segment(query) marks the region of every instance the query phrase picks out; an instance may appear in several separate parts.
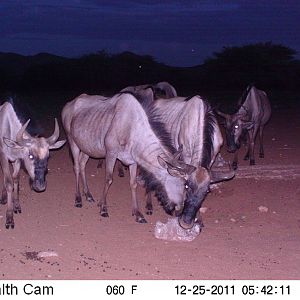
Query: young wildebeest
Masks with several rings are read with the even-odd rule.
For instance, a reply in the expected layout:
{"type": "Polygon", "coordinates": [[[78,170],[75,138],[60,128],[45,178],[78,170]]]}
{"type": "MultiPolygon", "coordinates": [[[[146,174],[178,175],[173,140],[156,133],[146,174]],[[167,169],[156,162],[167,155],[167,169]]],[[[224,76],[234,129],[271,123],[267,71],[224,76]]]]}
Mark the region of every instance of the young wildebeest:
{"type": "Polygon", "coordinates": [[[39,137],[32,137],[26,129],[30,120],[28,120],[23,126],[20,120],[21,118],[17,115],[13,105],[9,102],[5,102],[0,108],[0,163],[3,171],[4,179],[4,187],[0,203],[5,204],[7,201],[6,222],[6,228],[14,228],[14,223],[13,212],[17,213],[21,213],[21,207],[19,201],[19,172],[22,160],[32,182],[32,188],[38,192],[43,192],[46,188],[46,177],[49,154],[49,150],[60,148],[66,141],[57,141],[59,134],[59,126],[55,118],[55,128],[54,132],[49,138],[39,137]],[[10,161],[13,167],[13,172],[11,175],[10,166],[10,161]]]}
{"type": "Polygon", "coordinates": [[[133,214],[138,222],[146,222],[142,214],[139,210],[136,195],[137,181],[136,183],[137,164],[142,169],[143,177],[147,189],[153,191],[167,212],[173,211],[176,206],[182,206],[187,193],[187,204],[182,216],[183,219],[188,215],[189,224],[194,223],[190,216],[194,214],[193,202],[201,196],[205,191],[198,187],[195,178],[201,176],[195,167],[178,160],[178,156],[163,125],[159,120],[157,115],[151,106],[143,107],[132,94],[122,93],[108,99],[97,96],[82,95],[66,104],[62,112],[62,118],[65,130],[67,134],[74,160],[74,169],[76,177],[76,191],[75,206],[81,207],[82,203],[79,185],[79,173],[82,178],[84,192],[88,201],[91,196],[87,184],[85,176],[85,166],[89,157],[100,158],[106,158],[106,167],[105,184],[100,202],[100,216],[108,217],[106,199],[109,187],[112,182],[113,169],[117,159],[129,166],[130,176],[130,183],[133,205],[133,214]],[[188,183],[192,188],[188,193],[184,192],[188,183]]]}
{"type": "MultiPolygon", "coordinates": [[[[188,97],[190,98],[178,97],[168,99],[160,99],[152,100],[153,107],[168,131],[170,132],[172,141],[176,148],[182,148],[181,158],[184,162],[194,166],[198,170],[191,175],[192,180],[186,184],[187,194],[194,193],[198,196],[194,198],[190,197],[185,201],[183,209],[183,216],[180,220],[180,225],[185,228],[190,227],[206,195],[209,191],[209,187],[211,183],[217,182],[230,179],[234,176],[234,172],[231,170],[227,172],[216,172],[211,169],[216,156],[219,153],[223,140],[219,127],[214,114],[209,104],[198,96],[188,97]]],[[[145,97],[139,89],[139,97],[140,101],[151,102],[151,89],[147,88],[143,90],[145,97]]],[[[152,206],[151,193],[146,188],[147,196],[147,214],[152,214],[152,206]]]]}
{"type": "Polygon", "coordinates": [[[236,113],[230,115],[218,111],[219,115],[225,118],[225,126],[227,146],[228,152],[235,153],[232,165],[234,169],[237,169],[238,161],[238,154],[237,150],[240,148],[241,138],[244,134],[247,134],[247,152],[244,158],[246,160],[250,159],[250,165],[255,165],[255,160],[254,156],[255,140],[256,136],[259,130],[259,140],[260,144],[259,157],[264,158],[263,139],[263,130],[271,115],[271,108],[269,100],[265,92],[258,89],[253,86],[248,86],[242,97],[239,99],[239,107],[236,113]]]}

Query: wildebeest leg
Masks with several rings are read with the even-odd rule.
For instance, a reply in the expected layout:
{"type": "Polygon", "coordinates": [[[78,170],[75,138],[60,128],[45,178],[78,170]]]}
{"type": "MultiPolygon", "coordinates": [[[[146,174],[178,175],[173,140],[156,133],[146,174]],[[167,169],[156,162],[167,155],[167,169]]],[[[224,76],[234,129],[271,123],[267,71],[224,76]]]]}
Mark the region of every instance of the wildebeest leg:
{"type": "Polygon", "coordinates": [[[2,194],[0,200],[0,204],[1,204],[5,205],[7,202],[7,193],[5,187],[3,187],[2,192],[2,194]]]}
{"type": "Polygon", "coordinates": [[[151,192],[147,192],[149,193],[146,193],[146,214],[148,215],[152,215],[153,213],[152,197],[152,193],[151,192]]]}
{"type": "Polygon", "coordinates": [[[124,168],[123,164],[119,161],[117,161],[118,167],[118,176],[120,177],[124,177],[125,176],[124,172],[124,168]]]}
{"type": "Polygon", "coordinates": [[[102,168],[104,160],[105,159],[99,159],[98,161],[97,168],[102,168]]]}
{"type": "Polygon", "coordinates": [[[13,199],[14,213],[21,213],[21,208],[19,200],[19,175],[20,167],[21,165],[20,160],[16,160],[12,165],[13,165],[13,172],[12,176],[13,182],[13,199]]]}
{"type": "Polygon", "coordinates": [[[83,185],[83,191],[85,195],[87,201],[90,202],[94,202],[93,196],[91,194],[89,190],[86,178],[86,174],[85,170],[86,164],[89,158],[89,156],[82,152],[80,152],[79,157],[79,159],[80,173],[83,185]]]}
{"type": "Polygon", "coordinates": [[[110,156],[111,155],[107,155],[106,158],[106,166],[105,179],[105,183],[102,196],[98,205],[100,206],[100,215],[103,217],[109,217],[107,207],[107,200],[106,202],[107,195],[109,188],[113,181],[113,172],[116,161],[116,157],[110,156]]]}
{"type": "Polygon", "coordinates": [[[139,209],[136,195],[137,181],[136,182],[137,168],[137,164],[133,164],[129,166],[130,178],[130,184],[132,200],[133,209],[132,210],[132,215],[136,217],[135,218],[136,222],[141,223],[147,223],[147,222],[142,214],[139,209]]]}
{"type": "Polygon", "coordinates": [[[75,203],[75,207],[82,207],[82,200],[80,192],[80,188],[79,177],[80,172],[79,161],[80,150],[75,143],[70,137],[69,139],[69,143],[71,150],[71,151],[73,158],[73,167],[76,179],[76,186],[75,203]]]}
{"type": "Polygon", "coordinates": [[[248,131],[247,133],[247,151],[244,157],[244,160],[249,160],[250,154],[250,139],[248,131]]]}
{"type": "Polygon", "coordinates": [[[234,154],[232,166],[233,170],[236,170],[238,165],[238,152],[237,150],[234,154]]]}
{"type": "Polygon", "coordinates": [[[264,158],[264,154],[263,143],[263,126],[260,126],[259,131],[259,139],[260,145],[259,156],[260,158],[264,158]]]}
{"type": "Polygon", "coordinates": [[[249,140],[250,156],[250,165],[255,165],[254,150],[255,142],[255,138],[257,133],[257,129],[256,126],[253,130],[249,130],[249,140]]]}
{"type": "Polygon", "coordinates": [[[13,230],[14,226],[13,209],[13,200],[12,196],[13,190],[13,181],[10,172],[9,162],[7,160],[1,153],[0,155],[0,160],[3,172],[4,180],[4,188],[6,189],[7,195],[7,202],[6,221],[6,229],[12,228],[13,230]]]}

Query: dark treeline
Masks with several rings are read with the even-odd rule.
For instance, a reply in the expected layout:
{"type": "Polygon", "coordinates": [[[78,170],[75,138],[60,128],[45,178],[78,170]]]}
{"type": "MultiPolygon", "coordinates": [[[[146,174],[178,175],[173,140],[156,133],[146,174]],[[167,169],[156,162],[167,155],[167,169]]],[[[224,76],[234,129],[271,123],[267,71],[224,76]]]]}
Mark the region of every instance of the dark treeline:
{"type": "Polygon", "coordinates": [[[187,68],[172,67],[156,62],[152,56],[141,56],[128,52],[115,55],[111,55],[103,51],[78,58],[65,58],[44,53],[33,56],[25,56],[9,53],[0,53],[0,92],[22,93],[28,95],[39,92],[54,92],[64,91],[64,93],[72,92],[73,94],[86,93],[97,93],[108,94],[116,92],[125,86],[156,82],[164,80],[173,84],[181,94],[199,93],[203,91],[242,90],[250,83],[254,83],[259,87],[265,90],[300,90],[300,61],[295,59],[296,52],[287,47],[270,43],[261,43],[239,47],[225,47],[222,51],[215,53],[201,65],[187,68]]]}

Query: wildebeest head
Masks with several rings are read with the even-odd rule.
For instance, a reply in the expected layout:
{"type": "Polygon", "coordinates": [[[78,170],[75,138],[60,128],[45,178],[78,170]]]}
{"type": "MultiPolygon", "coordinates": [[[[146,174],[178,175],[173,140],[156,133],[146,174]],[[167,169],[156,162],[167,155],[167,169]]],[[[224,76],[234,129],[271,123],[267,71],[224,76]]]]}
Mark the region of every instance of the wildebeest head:
{"type": "Polygon", "coordinates": [[[186,229],[192,228],[197,217],[197,214],[206,196],[210,191],[210,184],[222,181],[228,180],[234,177],[235,174],[231,167],[229,171],[219,171],[207,170],[206,168],[199,166],[191,175],[188,179],[185,184],[186,192],[186,199],[183,207],[182,212],[179,218],[179,222],[180,226],[186,229]]]}
{"type": "Polygon", "coordinates": [[[212,170],[208,170],[202,166],[197,167],[187,164],[180,160],[182,149],[182,145],[171,161],[167,161],[161,157],[158,157],[160,164],[166,168],[171,176],[180,177],[184,180],[184,186],[185,200],[182,204],[183,208],[181,214],[179,218],[179,222],[180,226],[186,229],[193,227],[196,217],[198,211],[203,201],[210,190],[210,184],[222,181],[231,179],[235,175],[234,171],[230,169],[228,172],[217,172],[212,170]]]}
{"type": "Polygon", "coordinates": [[[53,149],[57,149],[64,145],[66,140],[57,141],[59,136],[59,128],[58,123],[56,118],[55,120],[55,128],[53,133],[50,137],[46,138],[42,137],[34,137],[30,136],[28,132],[26,132],[26,128],[31,120],[29,120],[25,123],[18,132],[16,136],[16,140],[12,140],[4,137],[3,139],[5,143],[8,147],[12,148],[18,153],[18,157],[23,160],[24,165],[29,175],[32,182],[32,187],[35,191],[40,192],[44,191],[46,188],[46,178],[49,154],[49,150],[53,149]]]}
{"type": "Polygon", "coordinates": [[[232,153],[239,149],[240,148],[241,140],[242,133],[246,131],[244,130],[249,130],[253,127],[254,123],[250,121],[249,120],[248,114],[246,109],[243,109],[236,113],[231,115],[223,113],[224,112],[217,111],[218,114],[225,119],[225,124],[224,122],[226,138],[227,150],[227,151],[232,153]]]}

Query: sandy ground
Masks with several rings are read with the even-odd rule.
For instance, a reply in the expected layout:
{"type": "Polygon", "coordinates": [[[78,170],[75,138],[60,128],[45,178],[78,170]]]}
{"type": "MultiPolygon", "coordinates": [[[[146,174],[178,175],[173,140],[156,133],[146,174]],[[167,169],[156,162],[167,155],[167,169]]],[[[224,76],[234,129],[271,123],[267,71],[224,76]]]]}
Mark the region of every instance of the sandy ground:
{"type": "MultiPolygon", "coordinates": [[[[249,167],[247,162],[242,161],[241,154],[240,168],[235,179],[221,184],[209,194],[203,205],[208,210],[202,215],[205,226],[199,236],[193,242],[175,242],[159,240],[154,237],[154,229],[157,221],[167,222],[168,217],[155,200],[154,215],[146,216],[148,224],[137,224],[131,214],[131,204],[128,173],[125,178],[114,177],[114,181],[109,193],[109,218],[100,218],[97,204],[84,202],[83,208],[74,208],[75,180],[67,146],[61,150],[53,153],[49,162],[48,187],[46,192],[38,194],[30,190],[27,176],[22,172],[20,197],[23,214],[15,215],[15,230],[5,230],[5,206],[0,206],[0,279],[300,279],[300,138],[299,109],[277,107],[265,132],[265,159],[257,159],[257,166],[249,167]],[[42,251],[54,251],[58,256],[46,258],[37,258],[37,253],[42,251]],[[268,212],[259,212],[258,206],[268,207],[268,212]]],[[[89,184],[94,197],[98,200],[102,189],[104,170],[96,168],[97,160],[90,160],[87,167],[89,184]]],[[[139,194],[141,206],[145,207],[144,192],[140,187],[139,194]]],[[[222,154],[225,159],[231,158],[223,148],[222,154]]]]}

